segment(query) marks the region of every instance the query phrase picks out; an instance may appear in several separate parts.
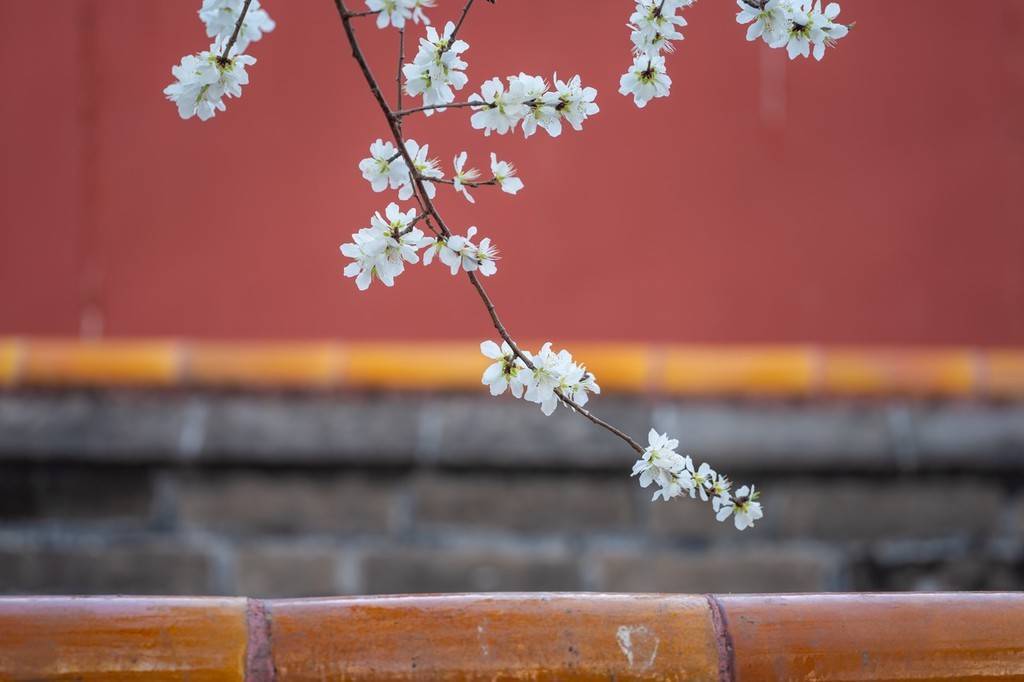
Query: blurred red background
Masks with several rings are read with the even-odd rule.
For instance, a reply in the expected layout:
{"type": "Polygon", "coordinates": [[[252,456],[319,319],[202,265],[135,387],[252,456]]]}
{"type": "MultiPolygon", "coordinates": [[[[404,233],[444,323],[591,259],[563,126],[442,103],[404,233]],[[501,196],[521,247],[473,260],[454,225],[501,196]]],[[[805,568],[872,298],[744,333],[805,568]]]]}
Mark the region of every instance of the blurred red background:
{"type": "MultiPolygon", "coordinates": [[[[487,283],[507,323],[517,336],[537,338],[709,342],[1024,344],[1024,234],[1020,194],[1024,152],[1024,3],[1001,0],[949,14],[922,0],[845,2],[841,19],[857,21],[856,30],[822,62],[787,62],[784,52],[746,43],[731,1],[705,0],[687,11],[687,38],[669,60],[674,93],[641,111],[615,90],[629,62],[626,0],[505,0],[473,9],[464,29],[472,90],[485,78],[521,71],[581,76],[598,89],[602,111],[578,134],[488,137],[470,129],[464,110],[408,122],[410,136],[429,145],[450,176],[452,156],[464,148],[482,169],[491,150],[517,165],[527,187],[517,198],[481,188],[476,207],[442,186],[439,205],[457,231],[475,224],[504,251],[499,273],[487,283]]],[[[30,3],[1,0],[0,47],[5,95],[0,101],[0,333],[251,338],[480,338],[490,335],[489,321],[468,283],[438,267],[406,271],[393,291],[377,285],[363,295],[343,276],[338,245],[394,197],[373,193],[355,166],[386,128],[350,56],[331,0],[265,0],[279,28],[249,50],[258,59],[243,97],[210,122],[182,121],[161,93],[182,55],[208,45],[193,2],[70,0],[30,3]]],[[[359,30],[379,77],[393,87],[396,35],[364,19],[359,30]]],[[[461,2],[442,0],[430,16],[438,23],[456,15],[461,2]]]]}

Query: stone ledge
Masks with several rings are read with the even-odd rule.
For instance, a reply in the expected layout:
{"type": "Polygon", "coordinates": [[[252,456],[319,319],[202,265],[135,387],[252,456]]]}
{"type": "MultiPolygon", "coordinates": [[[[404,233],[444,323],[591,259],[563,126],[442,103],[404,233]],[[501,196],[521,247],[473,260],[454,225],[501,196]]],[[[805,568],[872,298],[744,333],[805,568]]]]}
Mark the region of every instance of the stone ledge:
{"type": "MultiPolygon", "coordinates": [[[[254,394],[248,393],[108,390],[96,391],[8,391],[0,393],[0,459],[143,463],[180,463],[386,467],[440,466],[474,468],[578,469],[617,470],[633,456],[617,439],[563,409],[545,418],[534,405],[484,396],[415,394],[317,393],[254,394]]],[[[940,401],[909,400],[693,401],[605,396],[594,402],[595,410],[642,441],[650,424],[679,438],[685,450],[728,471],[889,470],[988,470],[1017,469],[1024,463],[1024,402],[940,401]]]]}

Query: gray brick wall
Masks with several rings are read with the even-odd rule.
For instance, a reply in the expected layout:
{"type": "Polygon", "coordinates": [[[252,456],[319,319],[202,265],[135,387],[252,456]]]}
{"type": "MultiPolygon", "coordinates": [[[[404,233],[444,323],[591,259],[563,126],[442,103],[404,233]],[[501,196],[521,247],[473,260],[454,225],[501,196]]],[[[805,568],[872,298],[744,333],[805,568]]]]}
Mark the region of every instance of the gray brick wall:
{"type": "Polygon", "coordinates": [[[531,406],[479,396],[84,392],[0,393],[0,593],[244,594],[274,596],[476,590],[589,590],[693,592],[930,589],[1021,589],[1024,585],[1024,403],[674,401],[609,397],[597,403],[641,435],[651,423],[671,430],[697,455],[762,488],[768,514],[755,530],[741,534],[714,521],[709,506],[687,501],[653,504],[628,476],[632,456],[614,440],[565,412],[546,419],[531,406]]]}

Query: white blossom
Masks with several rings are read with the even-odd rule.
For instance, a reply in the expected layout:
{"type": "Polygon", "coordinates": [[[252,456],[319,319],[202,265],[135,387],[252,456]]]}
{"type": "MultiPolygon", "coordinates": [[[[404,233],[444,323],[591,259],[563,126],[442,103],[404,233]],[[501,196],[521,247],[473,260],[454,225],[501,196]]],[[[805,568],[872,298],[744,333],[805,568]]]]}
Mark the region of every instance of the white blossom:
{"type": "Polygon", "coordinates": [[[563,374],[559,387],[564,396],[581,407],[585,406],[589,400],[589,394],[600,394],[601,390],[595,379],[594,375],[587,370],[585,366],[572,362],[570,357],[570,361],[563,374]]]}
{"type": "Polygon", "coordinates": [[[491,276],[497,272],[498,249],[492,245],[490,238],[484,238],[478,245],[472,241],[478,229],[473,226],[467,230],[466,236],[454,235],[447,237],[428,238],[421,244],[427,247],[423,261],[428,266],[436,255],[442,263],[449,267],[452,275],[456,275],[461,270],[468,272],[478,271],[485,276],[491,276]]]}
{"type": "Polygon", "coordinates": [[[526,387],[525,399],[540,405],[543,413],[549,416],[553,413],[557,406],[559,398],[555,392],[561,382],[566,363],[566,358],[564,354],[556,353],[551,350],[552,342],[547,342],[542,347],[539,353],[532,355],[528,352],[524,353],[534,366],[532,370],[527,370],[522,379],[526,387]]]}
{"type": "Polygon", "coordinates": [[[366,0],[366,5],[369,10],[378,13],[376,22],[377,28],[384,29],[390,25],[400,29],[404,27],[406,20],[413,18],[413,9],[415,5],[415,0],[366,0]]]}
{"type": "Polygon", "coordinates": [[[404,160],[397,153],[397,149],[394,144],[377,139],[370,147],[370,157],[360,161],[359,168],[364,178],[369,181],[374,192],[381,192],[388,188],[397,189],[409,182],[408,170],[404,160]]]}
{"type": "Polygon", "coordinates": [[[671,40],[683,40],[683,34],[678,30],[687,24],[686,20],[675,12],[692,4],[691,1],[684,2],[667,0],[637,0],[635,11],[631,14],[628,25],[631,30],[631,41],[637,54],[658,55],[662,51],[672,51],[671,40]]]}
{"type": "Polygon", "coordinates": [[[549,342],[544,344],[537,354],[532,354],[528,351],[522,351],[532,368],[524,362],[516,374],[516,378],[525,388],[524,399],[539,404],[544,415],[551,415],[563,398],[573,402],[579,407],[586,405],[591,394],[599,394],[601,390],[594,375],[581,364],[574,362],[571,353],[564,349],[557,352],[552,351],[552,344],[549,342]]]}
{"type": "MultiPolygon", "coordinates": [[[[405,149],[413,164],[416,173],[423,179],[422,183],[429,199],[433,199],[436,194],[436,188],[434,184],[429,182],[429,178],[439,179],[444,177],[436,159],[429,158],[429,145],[425,144],[421,146],[413,139],[405,141],[405,149]]],[[[399,200],[409,200],[414,194],[414,180],[408,172],[399,188],[399,200]]]]}
{"type": "MultiPolygon", "coordinates": [[[[406,93],[412,96],[423,95],[423,106],[433,106],[454,102],[454,90],[461,90],[469,80],[463,71],[468,65],[458,56],[470,47],[464,40],[452,40],[456,25],[450,21],[446,24],[443,34],[439,34],[433,26],[427,26],[427,36],[420,39],[419,49],[413,61],[403,66],[403,73],[406,79],[405,88],[406,93]]],[[[436,111],[445,111],[444,107],[424,111],[428,117],[436,111]]]]}
{"type": "Polygon", "coordinates": [[[812,54],[819,61],[823,58],[827,47],[835,46],[836,41],[848,35],[849,27],[834,21],[840,12],[839,3],[830,3],[822,9],[821,0],[770,0],[762,7],[756,6],[757,0],[736,0],[740,9],[737,15],[737,22],[750,25],[747,32],[747,40],[755,40],[759,37],[773,48],[786,47],[790,60],[800,56],[808,57],[812,54]]]}
{"type": "Polygon", "coordinates": [[[679,495],[681,491],[680,475],[685,466],[685,459],[674,450],[679,446],[678,440],[669,438],[666,434],[659,434],[653,427],[648,434],[649,444],[633,466],[632,476],[639,476],[640,487],[646,488],[655,482],[660,488],[653,496],[652,501],[661,496],[666,500],[679,495]]]}
{"type": "Polygon", "coordinates": [[[814,24],[814,14],[809,2],[793,7],[789,14],[789,23],[788,28],[783,37],[789,58],[794,59],[798,56],[809,57],[811,44],[815,39],[824,40],[824,36],[814,24]]]}
{"type": "Polygon", "coordinates": [[[469,97],[471,102],[487,102],[486,106],[476,109],[470,119],[471,125],[474,129],[482,129],[487,137],[493,130],[503,135],[513,129],[522,117],[525,110],[520,92],[516,91],[506,92],[504,83],[498,78],[492,78],[482,84],[480,94],[474,94],[469,97]]]}
{"type": "Polygon", "coordinates": [[[718,512],[720,508],[722,501],[730,499],[730,495],[731,481],[725,476],[718,473],[714,473],[709,490],[709,494],[711,497],[713,511],[718,512]]]}
{"type": "Polygon", "coordinates": [[[470,102],[482,102],[471,117],[471,124],[474,129],[482,129],[487,136],[493,131],[503,135],[521,124],[525,138],[533,135],[540,126],[553,137],[560,136],[563,118],[576,130],[581,130],[583,121],[590,116],[600,112],[596,101],[597,89],[582,86],[579,75],[567,81],[560,81],[555,73],[555,91],[550,91],[544,77],[523,73],[508,77],[507,87],[496,77],[483,83],[479,94],[470,96],[470,102]]]}
{"type": "Polygon", "coordinates": [[[514,166],[507,162],[498,160],[495,153],[491,152],[491,171],[495,180],[498,184],[503,192],[514,195],[524,187],[524,184],[520,178],[516,177],[516,170],[514,166]]]}
{"type": "Polygon", "coordinates": [[[518,98],[525,106],[521,123],[524,137],[528,138],[536,132],[537,127],[543,128],[552,137],[558,137],[562,132],[561,118],[558,108],[560,100],[557,94],[549,91],[546,81],[540,76],[522,73],[509,78],[510,85],[509,90],[517,94],[518,98]]]}
{"type": "Polygon", "coordinates": [[[506,341],[500,347],[493,341],[488,340],[481,343],[481,353],[486,357],[495,361],[483,372],[482,383],[488,386],[492,396],[502,395],[509,388],[514,397],[521,398],[525,388],[519,373],[528,371],[520,358],[516,356],[506,341]]]}
{"type": "Polygon", "coordinates": [[[686,20],[675,12],[693,4],[693,0],[636,0],[634,12],[630,15],[629,25],[633,30],[641,32],[649,36],[659,34],[666,35],[676,33],[676,27],[686,26],[686,20]]]}
{"type": "Polygon", "coordinates": [[[643,108],[653,98],[668,96],[672,81],[666,72],[664,56],[640,54],[636,57],[630,69],[621,77],[619,92],[624,95],[633,95],[636,107],[643,108]]]}
{"type": "Polygon", "coordinates": [[[557,108],[561,116],[577,131],[582,130],[582,124],[585,119],[601,111],[595,101],[597,93],[595,88],[582,86],[580,76],[577,75],[565,82],[558,80],[557,75],[555,77],[556,95],[559,101],[557,108]]]}
{"type": "MultiPolygon", "coordinates": [[[[244,0],[204,0],[198,14],[206,26],[207,37],[223,40],[228,40],[233,33],[244,4],[244,0]]],[[[239,53],[244,53],[251,42],[259,41],[264,34],[273,31],[276,25],[267,12],[261,6],[259,0],[252,0],[238,33],[235,45],[239,53]]]]}
{"type": "Polygon", "coordinates": [[[767,44],[774,46],[788,34],[790,23],[789,14],[791,7],[789,0],[769,0],[764,7],[753,6],[745,0],[736,0],[740,10],[737,16],[737,22],[741,24],[750,24],[747,31],[746,38],[749,42],[760,38],[767,44]]]}
{"type": "Polygon", "coordinates": [[[416,208],[411,209],[403,213],[397,204],[392,202],[386,208],[384,218],[377,212],[371,219],[371,226],[385,237],[387,246],[386,252],[389,258],[394,261],[398,272],[402,271],[404,262],[417,263],[419,259],[417,253],[424,236],[423,232],[417,228],[411,227],[416,220],[416,208]]]}
{"type": "Polygon", "coordinates": [[[431,8],[435,7],[435,0],[414,0],[411,6],[412,12],[412,20],[416,23],[422,23],[429,26],[431,22],[424,12],[424,8],[431,8]]]}
{"type": "Polygon", "coordinates": [[[468,156],[467,152],[463,151],[454,158],[453,163],[455,171],[453,178],[453,185],[455,189],[463,194],[470,203],[475,203],[475,200],[470,194],[466,185],[475,183],[480,178],[480,172],[475,168],[464,169],[468,156]]]}
{"type": "Polygon", "coordinates": [[[172,67],[172,74],[177,80],[162,91],[168,99],[176,104],[181,118],[186,119],[196,116],[203,121],[210,119],[219,111],[227,109],[223,99],[227,97],[241,97],[242,86],[249,83],[246,67],[255,63],[256,59],[250,56],[239,54],[237,48],[232,49],[232,55],[225,59],[220,59],[224,46],[221,42],[216,42],[207,50],[194,55],[185,55],[179,65],[172,67]]]}
{"type": "Polygon", "coordinates": [[[708,501],[713,482],[716,473],[707,463],[703,463],[695,470],[690,460],[683,477],[687,480],[685,485],[692,499],[698,493],[702,501],[708,501]]]}
{"type": "Polygon", "coordinates": [[[467,236],[454,235],[447,238],[437,238],[431,245],[434,249],[428,252],[424,259],[424,263],[429,264],[435,250],[441,262],[449,267],[452,275],[456,275],[461,268],[467,272],[478,271],[485,276],[490,276],[496,273],[497,269],[498,250],[492,245],[489,238],[484,238],[478,246],[472,240],[478,229],[473,226],[467,230],[467,236]]]}
{"type": "Polygon", "coordinates": [[[340,249],[341,253],[354,261],[345,267],[344,272],[345,277],[354,277],[359,290],[365,290],[371,285],[374,276],[386,286],[393,286],[394,280],[393,270],[385,255],[386,244],[381,235],[371,228],[364,228],[352,235],[354,241],[341,245],[340,249]]]}
{"type": "Polygon", "coordinates": [[[718,521],[725,521],[732,514],[735,527],[741,531],[754,525],[755,521],[763,517],[762,505],[757,500],[760,495],[753,486],[743,486],[737,490],[733,498],[722,498],[719,510],[716,516],[718,521]]]}
{"type": "Polygon", "coordinates": [[[826,6],[823,12],[819,12],[815,18],[821,34],[815,44],[813,52],[815,59],[819,61],[823,59],[826,47],[834,47],[837,41],[847,35],[849,31],[849,27],[834,21],[840,12],[840,5],[833,2],[826,6]]]}
{"type": "MultiPolygon", "coordinates": [[[[490,238],[484,238],[471,254],[470,258],[476,264],[476,268],[483,276],[493,276],[497,271],[498,249],[492,244],[490,238]]],[[[464,263],[464,268],[468,271],[473,270],[464,263]]]]}

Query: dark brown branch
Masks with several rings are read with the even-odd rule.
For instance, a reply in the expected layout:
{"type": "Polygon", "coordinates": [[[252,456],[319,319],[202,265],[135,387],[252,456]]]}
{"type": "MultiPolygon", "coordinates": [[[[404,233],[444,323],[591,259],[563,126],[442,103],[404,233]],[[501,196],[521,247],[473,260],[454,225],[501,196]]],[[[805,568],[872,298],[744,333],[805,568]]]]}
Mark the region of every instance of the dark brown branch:
{"type": "Polygon", "coordinates": [[[449,39],[446,49],[454,43],[457,35],[462,26],[465,19],[475,0],[468,0],[462,11],[459,19],[455,26],[452,34],[449,39]]]}
{"type": "Polygon", "coordinates": [[[450,108],[481,107],[487,107],[492,106],[488,103],[483,101],[472,100],[465,102],[456,102],[444,104],[426,105],[418,107],[406,109],[402,109],[394,112],[394,115],[400,118],[414,113],[431,110],[450,108]]]}
{"type": "MultiPolygon", "coordinates": [[[[520,359],[526,367],[532,370],[535,367],[532,362],[521,350],[513,340],[501,321],[494,305],[475,272],[467,270],[467,276],[483,301],[494,326],[500,337],[509,345],[516,357],[520,359]]],[[[559,389],[554,392],[564,404],[578,412],[593,423],[607,430],[627,443],[634,450],[641,456],[645,449],[627,434],[596,416],[564,395],[559,389]]]]}
{"type": "Polygon", "coordinates": [[[415,166],[405,147],[403,135],[398,123],[398,118],[391,110],[384,97],[360,47],[351,23],[351,15],[348,11],[343,0],[333,0],[341,18],[346,35],[352,49],[353,58],[357,61],[370,89],[383,113],[397,145],[399,152],[406,163],[416,190],[423,199],[425,204],[425,208],[436,221],[441,232],[447,237],[451,234],[443,220],[429,200],[422,180],[415,170],[415,166]]]}
{"type": "MultiPolygon", "coordinates": [[[[498,185],[499,183],[495,177],[490,180],[484,181],[461,181],[460,184],[467,187],[474,188],[498,185]]],[[[431,178],[430,182],[451,185],[455,184],[454,180],[431,178]]]]}
{"type": "MultiPolygon", "coordinates": [[[[396,77],[397,85],[396,109],[400,117],[403,104],[404,77],[403,70],[405,59],[405,31],[403,26],[399,31],[399,53],[397,73],[396,77]]],[[[399,127],[401,127],[401,123],[399,120],[399,127]]]]}
{"type": "MultiPolygon", "coordinates": [[[[348,12],[344,0],[334,0],[352,51],[353,58],[357,61],[371,91],[386,119],[400,153],[406,163],[414,184],[414,196],[421,209],[425,222],[436,233],[430,219],[433,218],[444,239],[450,237],[451,233],[425,190],[424,179],[416,170],[405,148],[405,142],[400,126],[400,116],[413,110],[395,112],[390,109],[360,47],[350,20],[354,15],[348,12]]],[[[466,271],[467,276],[483,302],[498,334],[509,346],[515,355],[529,369],[534,369],[533,363],[518,346],[500,320],[495,307],[475,271],[466,271]]],[[[626,442],[633,450],[642,455],[645,449],[627,434],[596,416],[569,398],[559,390],[555,390],[556,395],[568,407],[578,412],[587,419],[626,442]]],[[[461,27],[474,0],[468,0],[449,43],[454,42],[455,35],[461,27]]],[[[430,182],[451,182],[432,178],[430,182]]],[[[462,106],[475,106],[465,102],[462,106]]]]}
{"type": "Polygon", "coordinates": [[[251,4],[252,0],[245,0],[243,7],[237,20],[233,31],[218,61],[224,63],[228,61],[230,52],[236,42],[245,18],[251,4]]]}
{"type": "Polygon", "coordinates": [[[428,216],[426,213],[420,213],[402,230],[397,234],[400,236],[404,236],[410,233],[414,228],[416,224],[428,216]]]}

